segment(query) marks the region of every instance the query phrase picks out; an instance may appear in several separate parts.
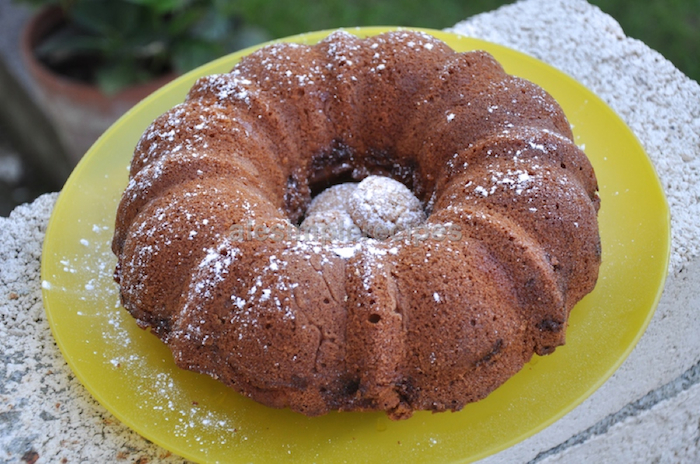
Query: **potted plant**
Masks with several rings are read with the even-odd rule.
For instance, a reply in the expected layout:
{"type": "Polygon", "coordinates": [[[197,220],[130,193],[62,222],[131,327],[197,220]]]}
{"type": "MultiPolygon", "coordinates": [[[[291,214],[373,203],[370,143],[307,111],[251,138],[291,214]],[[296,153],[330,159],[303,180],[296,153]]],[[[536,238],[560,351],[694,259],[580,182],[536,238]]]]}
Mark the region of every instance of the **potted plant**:
{"type": "Polygon", "coordinates": [[[268,35],[261,29],[245,24],[234,8],[235,4],[221,0],[16,0],[39,8],[24,30],[21,45],[26,66],[36,81],[40,98],[62,137],[63,142],[75,163],[99,136],[120,116],[137,102],[177,75],[222,55],[268,39],[268,35]]]}

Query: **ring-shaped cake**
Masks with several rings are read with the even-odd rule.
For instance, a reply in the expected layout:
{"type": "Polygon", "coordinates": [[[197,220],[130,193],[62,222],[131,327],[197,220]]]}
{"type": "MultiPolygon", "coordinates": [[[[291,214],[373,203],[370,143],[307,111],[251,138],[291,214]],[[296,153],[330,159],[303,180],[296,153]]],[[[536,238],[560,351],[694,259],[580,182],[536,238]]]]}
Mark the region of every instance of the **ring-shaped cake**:
{"type": "Polygon", "coordinates": [[[339,31],[313,46],[277,43],[246,56],[230,73],[202,78],[191,89],[185,102],[158,118],[144,134],[135,151],[128,185],[119,207],[113,244],[122,303],[138,322],[169,344],[178,366],[211,375],[249,397],[273,407],[289,407],[310,416],[334,410],[384,410],[392,418],[406,418],[416,410],[457,410],[484,397],[523,367],[533,354],[548,354],[564,342],[569,311],[595,286],[601,254],[597,220],[599,201],[595,174],[585,154],[573,143],[570,125],[556,101],[538,86],[509,74],[486,52],[457,53],[437,39],[421,32],[395,31],[364,39],[339,31]],[[312,198],[330,186],[371,176],[387,176],[404,184],[419,199],[427,218],[419,234],[409,230],[384,240],[363,239],[352,242],[306,240],[296,234],[312,198]]]}

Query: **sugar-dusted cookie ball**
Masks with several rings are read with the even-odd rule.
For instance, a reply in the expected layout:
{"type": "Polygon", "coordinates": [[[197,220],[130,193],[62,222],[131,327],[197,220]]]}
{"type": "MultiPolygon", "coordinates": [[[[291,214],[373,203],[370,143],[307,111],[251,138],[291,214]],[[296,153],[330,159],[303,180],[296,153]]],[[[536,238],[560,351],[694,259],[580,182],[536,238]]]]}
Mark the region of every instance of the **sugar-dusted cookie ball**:
{"type": "Polygon", "coordinates": [[[390,237],[399,232],[421,224],[427,219],[420,202],[405,185],[388,177],[372,175],[364,179],[352,193],[348,203],[349,213],[353,220],[366,235],[372,238],[383,239],[390,237]]]}
{"type": "Polygon", "coordinates": [[[304,239],[316,241],[337,241],[346,242],[358,240],[362,238],[363,234],[359,227],[355,224],[347,212],[336,210],[328,210],[324,211],[319,211],[307,216],[300,226],[300,230],[304,239]]]}
{"type": "Polygon", "coordinates": [[[332,186],[326,189],[313,198],[307,210],[306,214],[307,218],[317,212],[335,210],[348,212],[347,204],[352,194],[357,187],[359,183],[344,183],[332,186]]]}

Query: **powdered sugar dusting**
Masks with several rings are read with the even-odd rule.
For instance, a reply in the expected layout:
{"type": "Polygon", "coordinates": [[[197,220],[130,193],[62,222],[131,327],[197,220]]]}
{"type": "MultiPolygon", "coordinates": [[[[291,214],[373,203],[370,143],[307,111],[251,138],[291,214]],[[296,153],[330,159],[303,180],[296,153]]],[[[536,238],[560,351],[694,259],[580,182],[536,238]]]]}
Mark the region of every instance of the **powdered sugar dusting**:
{"type": "MultiPolygon", "coordinates": [[[[501,186],[514,191],[517,195],[521,195],[525,190],[535,188],[537,179],[540,177],[535,174],[532,174],[526,170],[520,169],[509,169],[505,172],[490,170],[492,177],[493,187],[501,186]]],[[[535,169],[539,166],[533,166],[532,169],[535,169]]]]}
{"type": "Polygon", "coordinates": [[[332,186],[326,189],[314,197],[307,210],[306,215],[310,216],[318,212],[329,211],[335,210],[348,212],[348,202],[357,187],[357,183],[344,183],[332,186]]]}
{"type": "MultiPolygon", "coordinates": [[[[116,259],[111,250],[113,228],[110,220],[103,223],[76,224],[77,236],[73,238],[79,246],[75,254],[55,257],[61,266],[59,271],[71,276],[69,281],[75,281],[71,291],[79,291],[74,297],[74,314],[85,327],[86,340],[81,343],[88,349],[80,353],[81,359],[91,359],[101,371],[109,372],[115,385],[128,385],[123,392],[144,415],[142,425],[149,426],[149,421],[185,440],[190,440],[204,447],[239,439],[239,426],[236,422],[236,415],[230,411],[220,411],[210,405],[199,405],[189,386],[184,384],[178,369],[172,370],[167,366],[169,361],[153,364],[153,352],[143,349],[151,343],[159,344],[155,337],[139,328],[134,320],[121,306],[118,287],[113,280],[116,259]]],[[[64,276],[48,276],[43,286],[47,290],[59,292],[69,291],[63,286],[49,284],[52,280],[65,282],[64,276]]]]}
{"type": "MultiPolygon", "coordinates": [[[[315,197],[307,211],[307,216],[299,228],[306,234],[306,240],[353,242],[365,237],[384,239],[391,237],[397,233],[422,224],[427,219],[420,202],[403,184],[390,178],[382,176],[369,176],[358,184],[349,183],[332,186],[315,197]]],[[[350,249],[341,249],[340,257],[347,255],[350,249]]]]}
{"type": "Polygon", "coordinates": [[[389,178],[381,176],[369,176],[361,182],[353,193],[349,203],[350,209],[349,213],[355,222],[366,235],[376,238],[387,238],[399,232],[421,224],[426,220],[426,216],[418,199],[402,184],[389,178]]]}
{"type": "Polygon", "coordinates": [[[251,94],[257,92],[257,88],[251,80],[240,76],[235,70],[233,72],[225,74],[214,74],[200,78],[189,95],[214,95],[216,98],[216,104],[223,105],[232,100],[236,100],[241,101],[249,105],[250,103],[251,94]]]}
{"type": "MultiPolygon", "coordinates": [[[[181,311],[181,317],[183,318],[201,304],[202,300],[206,301],[212,298],[216,295],[215,289],[229,274],[231,266],[241,252],[227,237],[223,237],[215,247],[206,248],[204,257],[195,268],[195,275],[187,293],[188,297],[181,311]]],[[[189,333],[198,333],[198,327],[190,325],[187,329],[189,333]]]]}
{"type": "Polygon", "coordinates": [[[306,218],[300,226],[300,231],[309,239],[316,239],[322,241],[328,240],[332,241],[349,242],[358,240],[363,237],[363,232],[356,224],[351,217],[345,210],[337,209],[329,210],[318,210],[306,218]]]}

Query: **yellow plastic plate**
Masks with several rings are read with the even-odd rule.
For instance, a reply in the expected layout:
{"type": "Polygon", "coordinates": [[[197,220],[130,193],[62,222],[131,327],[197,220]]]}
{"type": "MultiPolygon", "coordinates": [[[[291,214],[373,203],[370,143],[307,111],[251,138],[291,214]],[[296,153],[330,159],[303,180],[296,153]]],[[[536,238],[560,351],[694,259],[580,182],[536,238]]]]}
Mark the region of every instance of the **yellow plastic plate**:
{"type": "MultiPolygon", "coordinates": [[[[61,192],[47,231],[42,260],[43,297],[48,319],[57,342],[71,368],[94,397],[128,427],[174,453],[198,462],[280,462],[290,459],[305,462],[469,462],[507,448],[551,424],[588,397],[618,368],[644,332],[661,294],[668,265],[670,218],[663,191],[647,156],[633,134],[608,106],[575,80],[537,60],[501,46],[440,31],[427,31],[459,51],[483,49],[492,53],[510,73],[529,79],[548,90],[561,104],[574,127],[576,143],[585,148],[599,178],[602,207],[599,218],[603,247],[603,263],[597,288],[573,310],[566,345],[547,357],[535,357],[524,369],[487,398],[456,413],[416,413],[412,419],[393,423],[381,413],[335,413],[311,419],[289,411],[267,408],[241,396],[208,377],[176,368],[169,351],[156,337],[140,329],[118,303],[118,289],[111,277],[115,262],[109,248],[117,205],[127,181],[127,170],[135,143],[152,120],[184,99],[186,93],[198,76],[228,71],[250,49],[219,59],[179,78],[140,103],[104,134],[79,164],[61,192]]],[[[327,30],[283,39],[312,45],[329,34],[327,30]]],[[[348,31],[363,37],[380,33],[390,28],[357,28],[348,31]]]]}

